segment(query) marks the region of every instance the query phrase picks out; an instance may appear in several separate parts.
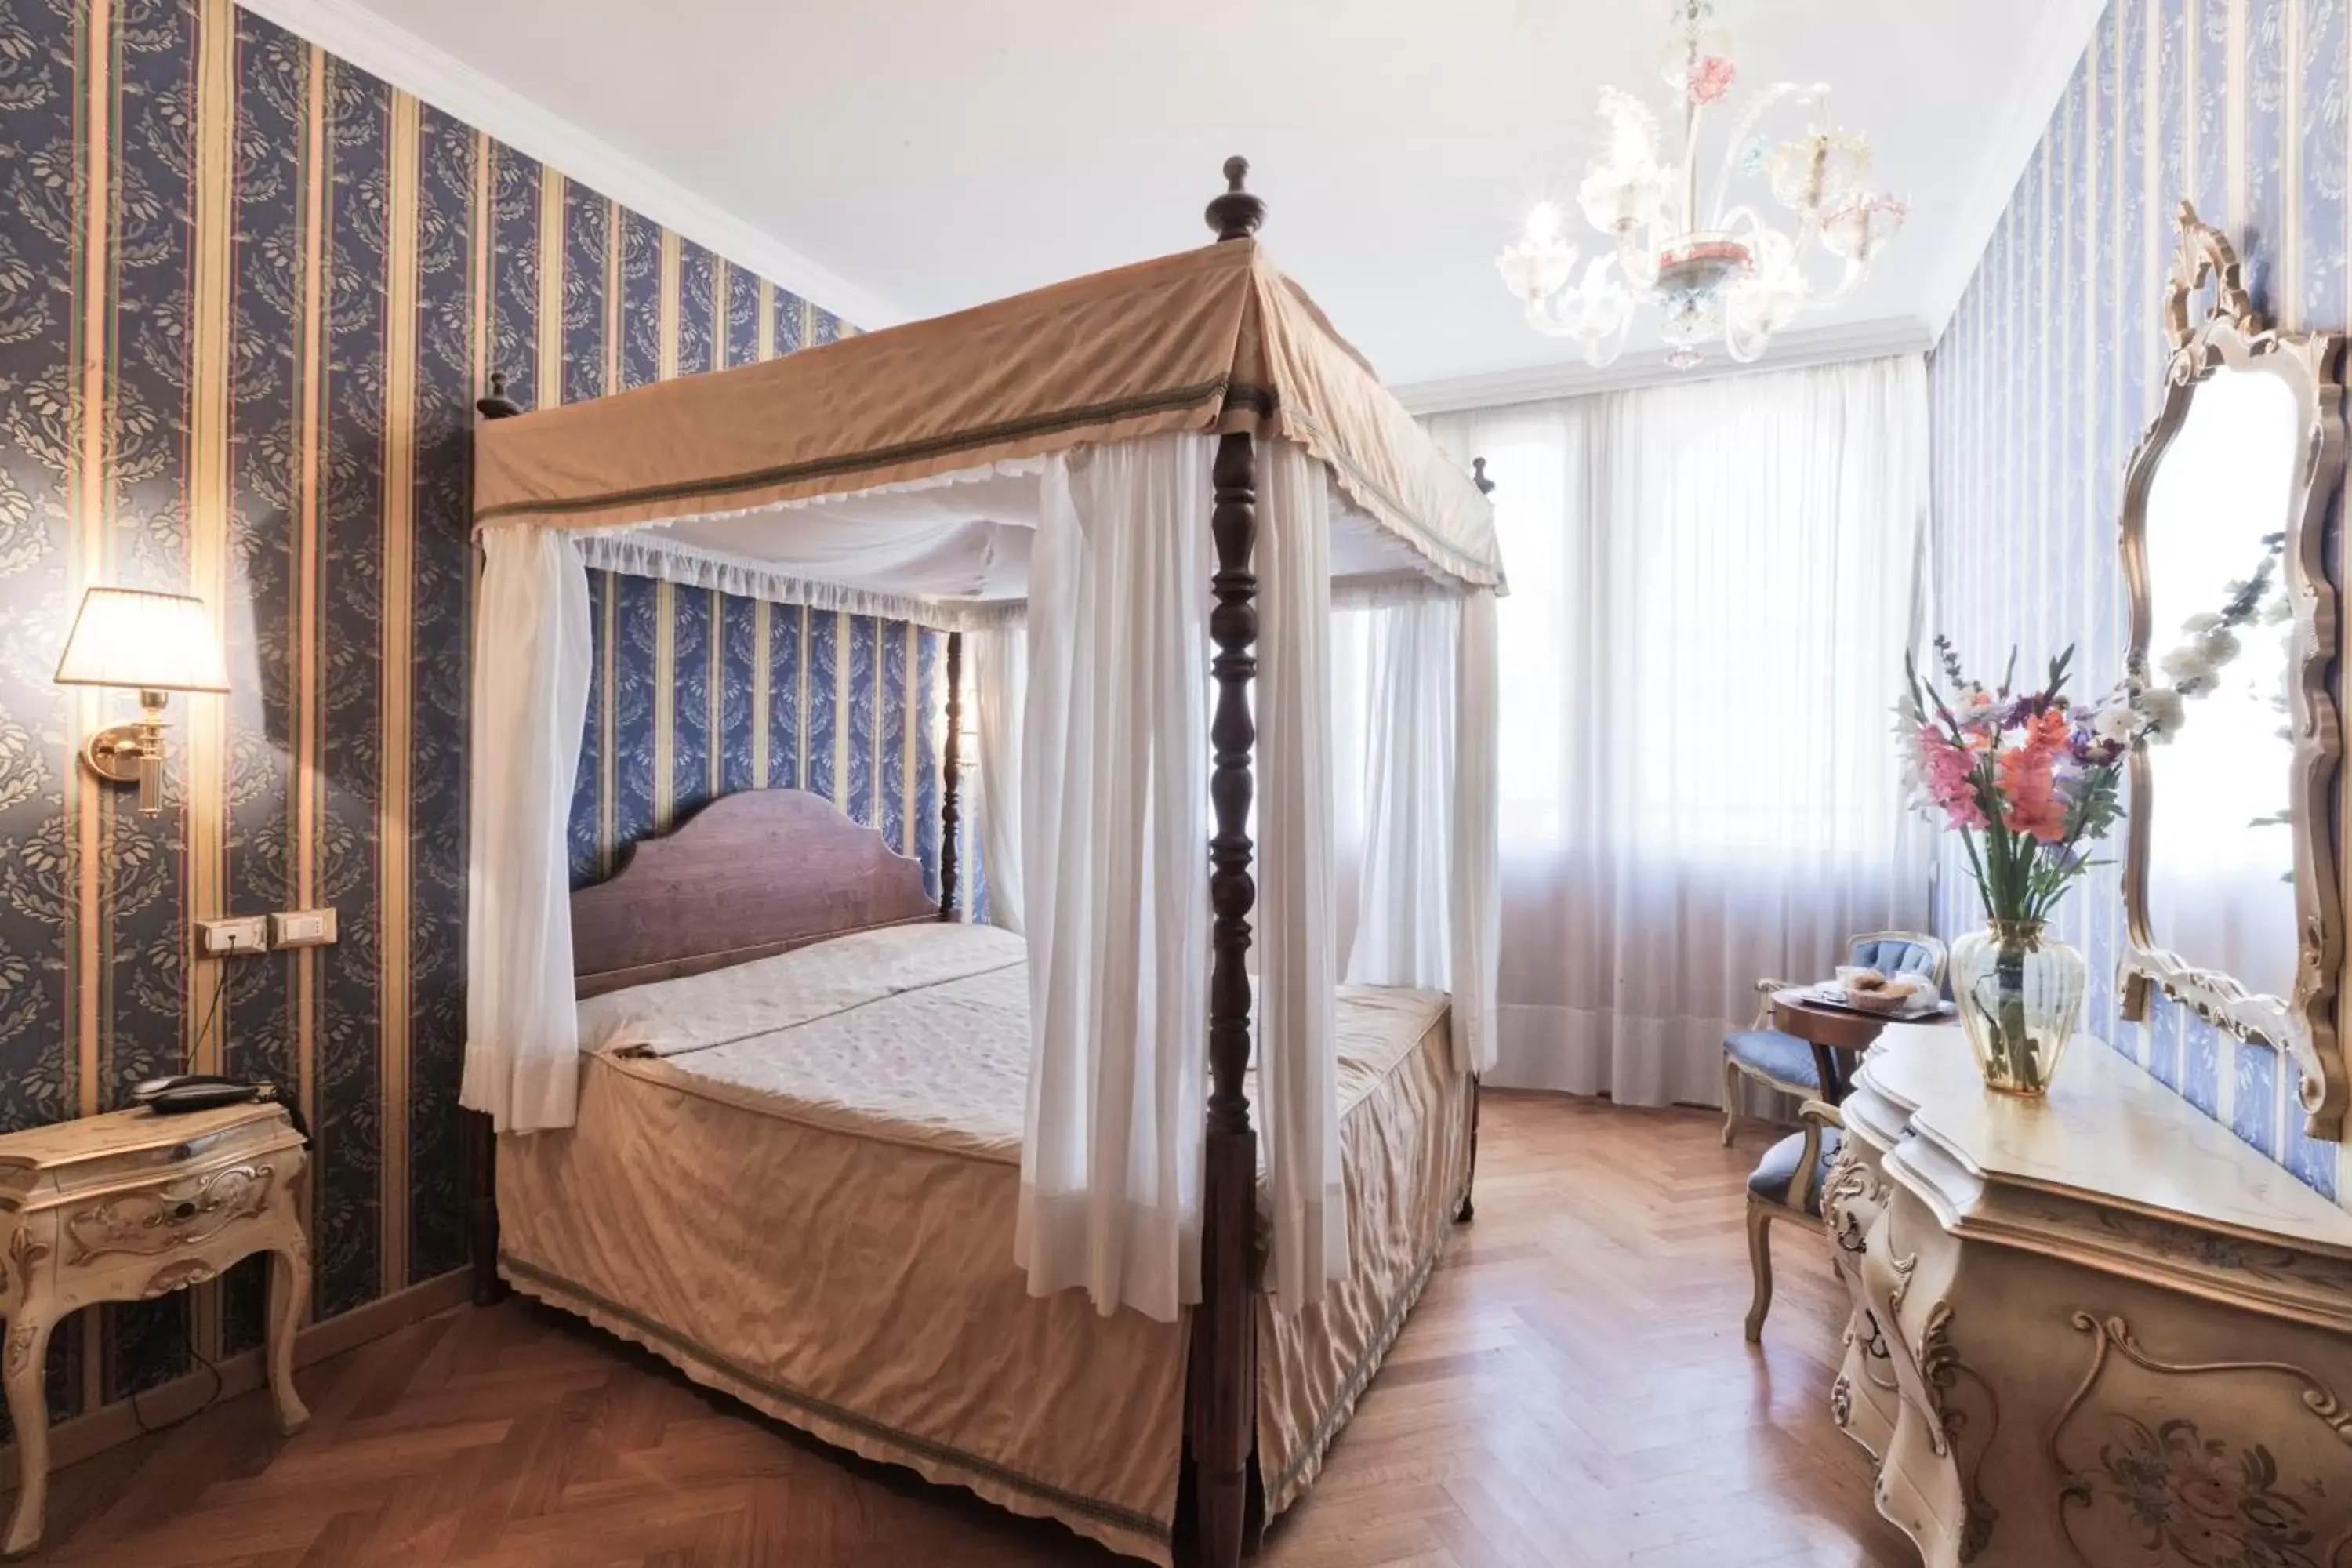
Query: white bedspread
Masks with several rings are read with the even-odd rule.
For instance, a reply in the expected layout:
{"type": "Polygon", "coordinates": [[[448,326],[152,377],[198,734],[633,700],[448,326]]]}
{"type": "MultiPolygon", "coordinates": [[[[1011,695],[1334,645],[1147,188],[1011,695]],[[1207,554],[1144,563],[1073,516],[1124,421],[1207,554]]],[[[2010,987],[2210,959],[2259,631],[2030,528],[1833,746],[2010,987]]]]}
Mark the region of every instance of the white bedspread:
{"type": "MultiPolygon", "coordinates": [[[[582,1040],[633,1075],[806,1124],[1017,1164],[1027,1100],[1029,976],[1023,938],[990,926],[914,925],[859,933],[739,966],[594,997],[580,1004],[582,1040]]],[[[1443,993],[1343,986],[1339,1002],[1340,1115],[1345,1116],[1429,1030],[1447,1006],[1443,993]]]]}

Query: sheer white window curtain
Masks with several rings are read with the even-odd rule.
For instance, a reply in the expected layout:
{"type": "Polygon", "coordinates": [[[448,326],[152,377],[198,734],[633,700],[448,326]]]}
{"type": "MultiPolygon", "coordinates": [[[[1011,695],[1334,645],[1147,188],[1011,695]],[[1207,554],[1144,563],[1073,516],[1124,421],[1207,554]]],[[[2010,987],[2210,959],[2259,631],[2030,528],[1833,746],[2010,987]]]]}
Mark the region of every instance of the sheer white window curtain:
{"type": "MultiPolygon", "coordinates": [[[[1926,922],[1928,837],[1904,809],[1890,713],[1917,624],[1918,563],[1927,502],[1925,364],[1906,357],[1433,417],[1433,431],[1456,457],[1487,458],[1512,593],[1497,605],[1501,928],[1496,1084],[1608,1094],[1625,1103],[1714,1102],[1722,1035],[1751,1012],[1757,977],[1824,973],[1848,932],[1926,922]]],[[[1369,722],[1435,723],[1436,715],[1395,704],[1368,706],[1369,722]]],[[[1363,919],[1372,933],[1381,868],[1367,863],[1363,919]]],[[[1376,770],[1363,806],[1368,826],[1386,808],[1376,770]]],[[[1374,627],[1370,665],[1402,653],[1374,627]]]]}

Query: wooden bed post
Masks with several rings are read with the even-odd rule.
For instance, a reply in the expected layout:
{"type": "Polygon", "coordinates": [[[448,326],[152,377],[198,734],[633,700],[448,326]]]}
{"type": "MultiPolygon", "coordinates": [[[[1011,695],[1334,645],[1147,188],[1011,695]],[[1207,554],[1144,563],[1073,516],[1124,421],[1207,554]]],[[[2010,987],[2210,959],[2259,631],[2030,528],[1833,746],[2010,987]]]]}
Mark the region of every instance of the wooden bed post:
{"type": "MultiPolygon", "coordinates": [[[[461,1109],[467,1158],[469,1190],[467,1239],[472,1278],[472,1300],[478,1308],[497,1305],[509,1291],[498,1271],[499,1222],[496,1205],[496,1137],[492,1117],[483,1112],[461,1109]]],[[[478,412],[485,420],[518,416],[524,411],[508,394],[504,373],[492,372],[488,394],[475,402],[478,412]]]]}
{"type": "MultiPolygon", "coordinates": [[[[1250,702],[1258,624],[1253,562],[1256,531],[1255,436],[1244,429],[1221,436],[1213,460],[1214,605],[1210,620],[1216,691],[1211,731],[1213,763],[1211,788],[1216,826],[1210,845],[1213,966],[1208,994],[1211,1089],[1206,1107],[1201,1304],[1193,1318],[1189,1403],[1199,1556],[1211,1568],[1231,1568],[1241,1560],[1246,1529],[1257,1380],[1254,1321],[1256,1141],[1244,1081],[1251,1052],[1252,985],[1245,968],[1255,896],[1248,822],[1254,795],[1253,758],[1255,732],[1250,702]]],[[[1264,203],[1243,189],[1247,162],[1235,156],[1223,164],[1229,189],[1209,205],[1206,216],[1221,241],[1246,238],[1263,223],[1264,203]]]]}
{"type": "MultiPolygon", "coordinates": [[[[1455,1217],[1456,1224],[1468,1224],[1475,1220],[1475,1184],[1478,1153],[1481,1082],[1479,1074],[1469,1074],[1468,1117],[1468,1164],[1463,1198],[1455,1217]]],[[[1472,461],[1474,483],[1483,495],[1491,495],[1496,483],[1486,476],[1486,460],[1481,456],[1472,461]]]]}
{"type": "Polygon", "coordinates": [[[940,861],[941,886],[939,917],[942,922],[954,922],[960,916],[959,863],[960,820],[959,788],[961,767],[962,633],[949,632],[946,643],[946,736],[942,759],[941,837],[940,861]]]}

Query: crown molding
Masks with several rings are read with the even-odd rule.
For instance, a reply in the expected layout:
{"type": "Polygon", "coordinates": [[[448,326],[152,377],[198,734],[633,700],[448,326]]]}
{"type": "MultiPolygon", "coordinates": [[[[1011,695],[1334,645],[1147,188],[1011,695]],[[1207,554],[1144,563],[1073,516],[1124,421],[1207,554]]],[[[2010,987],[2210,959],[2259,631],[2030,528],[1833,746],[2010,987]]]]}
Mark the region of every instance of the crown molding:
{"type": "Polygon", "coordinates": [[[1666,366],[1659,351],[1630,351],[1613,365],[1598,370],[1575,361],[1400,385],[1391,389],[1412,415],[1426,416],[1670,384],[1682,385],[1719,377],[1927,352],[1934,341],[1926,324],[1915,319],[1897,319],[1787,332],[1774,338],[1765,354],[1752,364],[1740,364],[1718,354],[1685,372],[1666,366]]]}
{"type": "Polygon", "coordinates": [[[1987,147],[1977,162],[1975,177],[1958,204],[1949,239],[1941,251],[1923,298],[1927,320],[1936,339],[1940,340],[1975,274],[2023,173],[2053,121],[2106,5],[2106,0],[2043,0],[2042,10],[2017,52],[2018,65],[2005,100],[1976,123],[1987,147]]]}
{"type": "Polygon", "coordinates": [[[867,331],[895,325],[908,315],[788,245],[445,51],[351,0],[236,0],[245,9],[281,26],[669,229],[867,331]]]}

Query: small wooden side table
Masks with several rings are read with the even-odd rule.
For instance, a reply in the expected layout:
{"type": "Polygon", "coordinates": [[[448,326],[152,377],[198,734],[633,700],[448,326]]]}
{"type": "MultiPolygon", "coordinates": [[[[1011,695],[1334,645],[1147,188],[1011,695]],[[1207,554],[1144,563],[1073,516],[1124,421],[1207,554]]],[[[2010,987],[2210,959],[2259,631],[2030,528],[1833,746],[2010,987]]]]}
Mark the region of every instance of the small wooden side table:
{"type": "Polygon", "coordinates": [[[1889,1021],[1856,1011],[1815,1004],[1807,998],[1801,987],[1776,991],[1771,996],[1774,1027],[1811,1046],[1822,1102],[1832,1105],[1842,1102],[1848,1090],[1847,1065],[1875,1042],[1889,1021]]]}
{"type": "Polygon", "coordinates": [[[295,1205],[296,1183],[306,1163],[305,1146],[281,1105],[256,1102],[170,1118],[140,1110],[89,1117],[0,1136],[1,1313],[7,1324],[0,1372],[19,1453],[20,1489],[0,1552],[18,1557],[37,1548],[43,1526],[48,1464],[47,1416],[42,1376],[50,1331],[58,1321],[91,1304],[155,1298],[212,1279],[249,1254],[272,1254],[266,1361],[280,1428],[290,1436],[309,1420],[291,1380],[294,1333],[310,1290],[310,1263],[295,1205]]]}

